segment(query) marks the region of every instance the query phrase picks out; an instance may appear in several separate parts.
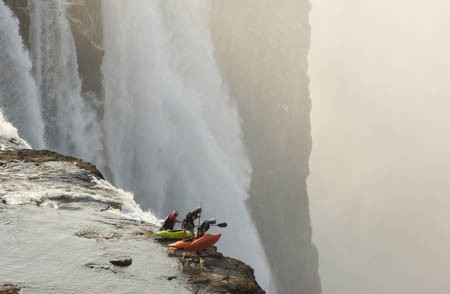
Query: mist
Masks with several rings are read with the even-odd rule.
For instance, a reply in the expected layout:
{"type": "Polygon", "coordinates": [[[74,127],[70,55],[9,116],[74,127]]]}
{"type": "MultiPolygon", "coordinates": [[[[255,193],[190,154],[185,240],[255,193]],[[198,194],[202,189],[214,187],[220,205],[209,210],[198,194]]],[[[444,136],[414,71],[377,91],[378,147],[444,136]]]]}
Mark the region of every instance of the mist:
{"type": "Polygon", "coordinates": [[[448,210],[450,205],[448,173],[450,165],[450,127],[449,110],[450,42],[448,38],[450,5],[448,1],[343,1],[338,2],[313,0],[310,18],[312,29],[309,69],[312,110],[311,118],[313,143],[308,190],[310,196],[313,238],[319,249],[319,264],[323,293],[435,293],[450,293],[450,283],[448,276],[450,265],[448,250],[450,243],[448,210]]]}
{"type": "Polygon", "coordinates": [[[320,294],[321,290],[318,269],[317,249],[311,241],[311,228],[306,181],[308,174],[308,164],[311,147],[310,124],[310,101],[308,87],[307,65],[310,31],[308,20],[310,5],[307,0],[284,0],[275,2],[270,0],[226,0],[211,1],[210,25],[215,55],[225,83],[230,88],[230,97],[236,102],[242,120],[243,140],[247,149],[252,169],[249,196],[246,204],[257,229],[275,280],[274,289],[268,289],[268,293],[291,293],[320,294]]]}

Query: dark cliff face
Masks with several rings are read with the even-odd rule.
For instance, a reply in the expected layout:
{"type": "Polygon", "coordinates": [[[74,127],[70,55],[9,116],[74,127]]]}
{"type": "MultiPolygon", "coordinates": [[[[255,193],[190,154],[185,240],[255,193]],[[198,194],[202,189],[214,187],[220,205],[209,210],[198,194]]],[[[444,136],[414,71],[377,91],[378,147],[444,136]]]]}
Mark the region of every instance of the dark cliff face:
{"type": "Polygon", "coordinates": [[[102,44],[103,40],[103,29],[101,5],[101,0],[72,0],[68,10],[70,22],[72,26],[72,30],[77,49],[78,63],[80,76],[83,82],[83,92],[94,92],[97,98],[103,98],[102,79],[101,64],[102,64],[104,52],[102,44]]]}
{"type": "MultiPolygon", "coordinates": [[[[77,51],[78,67],[79,73],[82,80],[83,92],[93,92],[98,99],[103,100],[102,78],[101,66],[103,59],[104,51],[102,47],[103,38],[101,4],[101,0],[69,0],[68,13],[69,20],[71,24],[77,51]]],[[[30,48],[29,41],[30,21],[28,9],[28,0],[3,0],[12,10],[18,18],[20,23],[20,33],[24,41],[25,47],[30,48]]]]}
{"type": "Polygon", "coordinates": [[[28,4],[27,0],[3,0],[5,4],[7,4],[10,8],[15,14],[18,18],[20,23],[20,33],[23,38],[25,46],[29,49],[29,43],[28,41],[30,22],[28,10],[28,4]]]}
{"type": "Polygon", "coordinates": [[[310,5],[308,1],[285,0],[276,2],[256,0],[242,1],[223,1],[217,0],[213,2],[211,18],[212,35],[215,46],[215,53],[232,96],[237,102],[242,119],[245,141],[250,157],[253,170],[248,206],[259,232],[268,258],[278,282],[277,287],[281,293],[297,293],[316,294],[322,292],[318,272],[318,253],[311,240],[311,226],[306,181],[309,171],[308,164],[311,148],[310,114],[311,104],[309,97],[307,70],[307,59],[310,29],[308,19],[310,5]]]}

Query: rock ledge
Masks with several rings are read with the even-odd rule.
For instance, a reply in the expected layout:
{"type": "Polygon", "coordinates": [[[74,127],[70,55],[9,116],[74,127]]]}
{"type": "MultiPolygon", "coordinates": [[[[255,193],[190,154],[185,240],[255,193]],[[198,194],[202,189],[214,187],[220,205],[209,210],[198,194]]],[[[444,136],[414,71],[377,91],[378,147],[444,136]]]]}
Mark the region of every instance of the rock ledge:
{"type": "Polygon", "coordinates": [[[186,252],[181,249],[168,249],[168,255],[172,257],[178,257],[182,270],[188,277],[188,283],[193,284],[193,293],[218,293],[249,294],[262,294],[266,292],[255,281],[254,271],[251,267],[239,260],[224,256],[213,246],[201,252],[186,252]]]}
{"type": "Polygon", "coordinates": [[[20,149],[22,150],[5,151],[0,153],[0,161],[4,161],[8,162],[16,160],[18,161],[40,163],[54,161],[67,162],[71,162],[77,165],[81,169],[87,170],[100,179],[104,179],[104,178],[100,171],[92,164],[73,157],[69,156],[62,155],[58,153],[46,150],[42,150],[20,149]]]}

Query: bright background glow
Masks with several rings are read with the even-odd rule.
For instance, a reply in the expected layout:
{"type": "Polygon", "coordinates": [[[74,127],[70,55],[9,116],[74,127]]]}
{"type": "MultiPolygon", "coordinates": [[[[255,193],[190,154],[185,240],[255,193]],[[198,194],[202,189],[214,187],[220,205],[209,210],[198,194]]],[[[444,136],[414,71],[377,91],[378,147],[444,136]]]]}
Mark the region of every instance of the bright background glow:
{"type": "Polygon", "coordinates": [[[313,152],[310,165],[311,175],[308,182],[313,226],[313,240],[318,245],[320,262],[319,268],[324,294],[356,293],[361,294],[423,293],[450,294],[450,254],[449,214],[450,126],[450,38],[449,1],[363,0],[329,1],[313,0],[311,17],[312,39],[309,62],[311,83],[313,152]]]}

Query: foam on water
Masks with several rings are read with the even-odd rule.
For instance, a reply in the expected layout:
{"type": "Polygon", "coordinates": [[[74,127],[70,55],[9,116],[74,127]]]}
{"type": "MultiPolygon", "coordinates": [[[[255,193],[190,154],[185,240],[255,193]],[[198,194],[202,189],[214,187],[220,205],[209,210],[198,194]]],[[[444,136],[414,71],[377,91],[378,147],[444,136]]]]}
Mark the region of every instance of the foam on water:
{"type": "Polygon", "coordinates": [[[9,123],[4,117],[1,108],[0,110],[0,150],[5,150],[9,147],[14,148],[28,149],[32,147],[26,141],[19,137],[18,133],[16,128],[9,123]]]}
{"type": "Polygon", "coordinates": [[[18,205],[30,203],[45,205],[49,207],[58,208],[60,203],[99,203],[109,208],[110,211],[123,217],[147,222],[157,225],[157,218],[149,212],[144,212],[134,200],[133,194],[114,187],[108,182],[91,175],[88,183],[76,180],[88,172],[78,168],[75,164],[68,162],[51,161],[37,165],[31,162],[8,162],[3,165],[0,171],[0,180],[2,184],[0,187],[0,197],[5,200],[11,205],[18,205]]]}
{"type": "Polygon", "coordinates": [[[156,216],[149,210],[143,211],[140,206],[140,205],[135,202],[134,198],[134,194],[115,187],[112,184],[105,180],[101,180],[95,177],[91,180],[96,183],[96,188],[107,190],[112,192],[119,196],[122,202],[121,210],[110,210],[113,212],[132,219],[143,221],[157,225],[159,225],[160,222],[156,216]]]}

